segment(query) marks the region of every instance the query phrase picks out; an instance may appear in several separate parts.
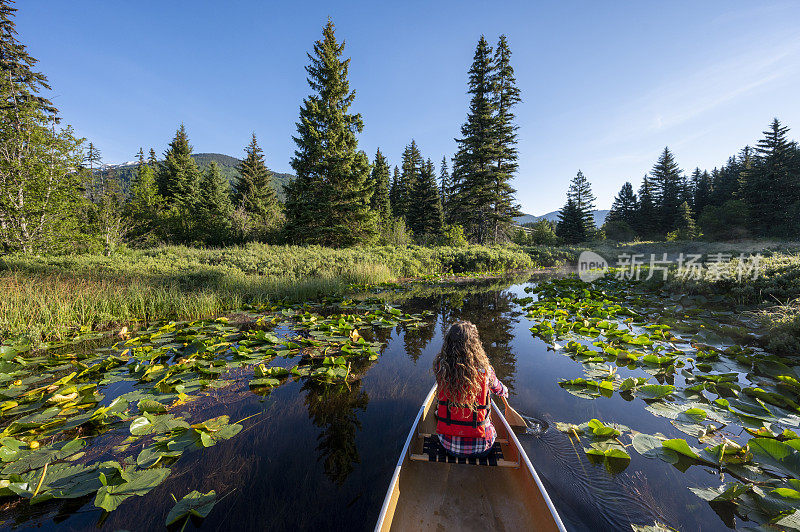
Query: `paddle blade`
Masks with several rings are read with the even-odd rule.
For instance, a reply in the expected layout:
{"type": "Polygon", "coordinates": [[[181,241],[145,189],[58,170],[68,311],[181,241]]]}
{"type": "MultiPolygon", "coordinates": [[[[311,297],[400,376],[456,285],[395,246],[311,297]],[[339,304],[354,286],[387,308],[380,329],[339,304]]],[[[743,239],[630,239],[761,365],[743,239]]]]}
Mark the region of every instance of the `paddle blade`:
{"type": "Polygon", "coordinates": [[[528,428],[528,426],[526,422],[522,416],[511,407],[508,405],[506,405],[505,414],[506,419],[510,426],[515,426],[519,427],[528,428]]]}

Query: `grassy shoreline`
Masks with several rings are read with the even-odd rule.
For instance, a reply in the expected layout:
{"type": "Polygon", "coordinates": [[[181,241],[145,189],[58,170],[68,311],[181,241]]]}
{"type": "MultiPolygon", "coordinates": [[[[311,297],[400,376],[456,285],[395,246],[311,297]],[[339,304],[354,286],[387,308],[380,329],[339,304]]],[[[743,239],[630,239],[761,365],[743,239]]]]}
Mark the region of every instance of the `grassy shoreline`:
{"type": "Polygon", "coordinates": [[[33,340],[65,338],[81,328],[107,330],[160,319],[191,319],[215,316],[240,308],[246,304],[260,304],[284,300],[294,302],[345,294],[354,286],[372,285],[404,278],[435,275],[514,271],[531,269],[535,265],[528,255],[512,248],[475,246],[460,248],[430,248],[414,246],[406,248],[377,247],[342,249],[252,244],[243,247],[204,249],[171,246],[142,250],[124,250],[110,257],[94,255],[71,255],[44,257],[9,255],[0,259],[0,289],[5,295],[0,301],[0,341],[19,336],[33,340]]]}

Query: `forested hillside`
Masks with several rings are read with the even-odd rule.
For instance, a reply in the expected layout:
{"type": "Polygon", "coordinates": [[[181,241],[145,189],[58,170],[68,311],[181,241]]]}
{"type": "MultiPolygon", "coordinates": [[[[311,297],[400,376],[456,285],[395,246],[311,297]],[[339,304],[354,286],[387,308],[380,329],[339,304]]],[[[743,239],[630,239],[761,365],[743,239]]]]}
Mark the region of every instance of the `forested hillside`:
{"type": "MultiPolygon", "coordinates": [[[[234,157],[217,153],[199,153],[191,155],[202,172],[206,170],[212,161],[216,163],[222,176],[227,179],[232,188],[236,186],[239,176],[237,168],[242,161],[234,157]]],[[[127,191],[138,167],[135,162],[119,166],[106,167],[98,172],[105,174],[115,174],[123,189],[127,191]]],[[[280,201],[285,201],[285,188],[294,177],[292,174],[272,172],[275,191],[280,201]]]]}

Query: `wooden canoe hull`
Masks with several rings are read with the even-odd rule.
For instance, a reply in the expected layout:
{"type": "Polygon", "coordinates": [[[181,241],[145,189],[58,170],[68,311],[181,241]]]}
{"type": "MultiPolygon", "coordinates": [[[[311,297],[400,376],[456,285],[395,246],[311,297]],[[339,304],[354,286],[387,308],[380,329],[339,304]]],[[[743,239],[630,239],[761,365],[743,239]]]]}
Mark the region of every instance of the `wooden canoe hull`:
{"type": "Polygon", "coordinates": [[[468,465],[412,460],[410,456],[422,454],[423,434],[435,434],[436,428],[434,401],[437,389],[434,385],[419,411],[407,439],[396,468],[375,531],[404,530],[500,530],[561,531],[565,529],[543,485],[513,431],[496,405],[492,403],[492,415],[505,460],[518,463],[515,467],[468,465]]]}

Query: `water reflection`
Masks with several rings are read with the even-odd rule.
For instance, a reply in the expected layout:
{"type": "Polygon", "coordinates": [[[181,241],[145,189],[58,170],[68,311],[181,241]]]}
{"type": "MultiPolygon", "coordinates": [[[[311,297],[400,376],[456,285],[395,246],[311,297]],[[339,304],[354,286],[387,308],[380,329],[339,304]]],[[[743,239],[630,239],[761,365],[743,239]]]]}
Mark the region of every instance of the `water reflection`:
{"type": "Polygon", "coordinates": [[[317,439],[318,461],[322,461],[325,475],[334,483],[341,486],[360,461],[355,436],[362,426],[356,411],[365,411],[369,400],[367,393],[361,389],[361,380],[345,385],[327,385],[308,380],[301,389],[306,393],[304,402],[308,410],[308,415],[314,425],[323,429],[317,439]]]}

